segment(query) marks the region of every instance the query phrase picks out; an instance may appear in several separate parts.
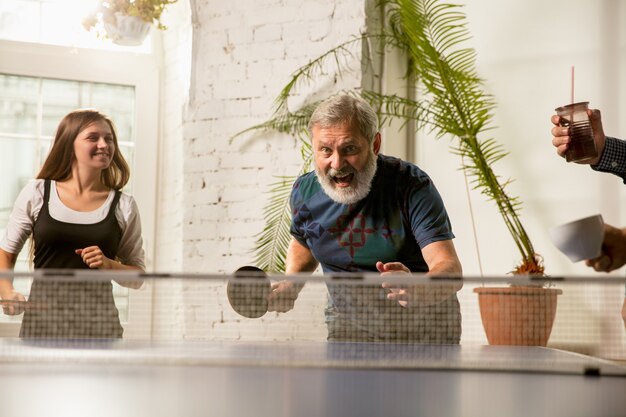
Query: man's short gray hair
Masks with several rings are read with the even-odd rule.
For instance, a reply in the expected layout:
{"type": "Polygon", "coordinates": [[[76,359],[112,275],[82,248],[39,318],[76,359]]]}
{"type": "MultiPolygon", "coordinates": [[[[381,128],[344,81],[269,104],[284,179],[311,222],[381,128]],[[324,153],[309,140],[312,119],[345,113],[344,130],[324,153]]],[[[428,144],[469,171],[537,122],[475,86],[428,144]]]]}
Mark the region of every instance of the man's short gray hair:
{"type": "Polygon", "coordinates": [[[316,125],[323,128],[327,128],[345,123],[355,124],[361,134],[368,140],[370,144],[373,143],[375,136],[378,131],[378,118],[372,107],[362,97],[343,94],[330,97],[321,103],[314,111],[309,121],[308,130],[312,135],[312,128],[316,125]]]}

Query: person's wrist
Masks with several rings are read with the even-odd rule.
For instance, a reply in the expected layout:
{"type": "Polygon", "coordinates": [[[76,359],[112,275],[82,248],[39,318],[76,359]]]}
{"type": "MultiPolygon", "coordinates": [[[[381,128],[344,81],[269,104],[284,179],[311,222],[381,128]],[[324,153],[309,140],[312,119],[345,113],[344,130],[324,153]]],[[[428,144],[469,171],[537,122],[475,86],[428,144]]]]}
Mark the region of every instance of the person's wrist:
{"type": "Polygon", "coordinates": [[[115,261],[110,259],[106,257],[104,257],[103,267],[105,267],[102,269],[114,269],[114,265],[115,261]]]}
{"type": "Polygon", "coordinates": [[[8,289],[4,289],[0,290],[0,299],[5,300],[9,300],[13,299],[14,293],[15,295],[15,290],[12,288],[8,289]]]}
{"type": "Polygon", "coordinates": [[[602,159],[603,154],[604,152],[606,141],[606,136],[604,135],[603,134],[601,139],[597,141],[597,155],[598,155],[594,160],[590,161],[590,165],[598,165],[602,159]]]}

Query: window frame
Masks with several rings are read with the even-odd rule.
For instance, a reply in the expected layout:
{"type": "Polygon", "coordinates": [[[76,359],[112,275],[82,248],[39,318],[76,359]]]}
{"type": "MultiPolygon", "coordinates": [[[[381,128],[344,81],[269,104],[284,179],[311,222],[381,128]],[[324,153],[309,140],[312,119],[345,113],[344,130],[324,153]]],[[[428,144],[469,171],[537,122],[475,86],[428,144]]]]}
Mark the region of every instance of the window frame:
{"type": "MultiPolygon", "coordinates": [[[[0,73],[15,75],[112,84],[129,85],[135,87],[135,155],[131,177],[134,185],[133,195],[140,209],[144,246],[146,257],[146,268],[150,270],[153,264],[155,249],[156,209],[157,194],[157,160],[159,125],[159,61],[154,54],[133,53],[58,46],[16,41],[0,40],[0,73]]],[[[152,293],[151,285],[147,282],[141,290],[129,292],[129,321],[124,325],[126,338],[145,338],[151,330],[152,317],[146,317],[146,303],[151,303],[152,293]],[[135,315],[132,305],[138,303],[142,305],[140,317],[135,315]]],[[[0,336],[17,336],[20,323],[1,323],[0,328],[0,336]]]]}

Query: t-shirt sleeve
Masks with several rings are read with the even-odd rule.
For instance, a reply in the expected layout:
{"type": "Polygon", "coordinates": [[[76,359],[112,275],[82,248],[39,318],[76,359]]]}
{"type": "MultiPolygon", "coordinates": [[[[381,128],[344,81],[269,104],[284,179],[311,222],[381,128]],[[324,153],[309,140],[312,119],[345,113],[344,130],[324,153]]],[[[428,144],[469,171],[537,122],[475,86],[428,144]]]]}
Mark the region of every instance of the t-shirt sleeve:
{"type": "Polygon", "coordinates": [[[309,248],[304,234],[303,219],[301,211],[303,207],[303,200],[299,188],[302,180],[299,177],[294,183],[290,196],[290,206],[292,218],[290,229],[291,235],[300,243],[305,247],[309,248]]]}
{"type": "Polygon", "coordinates": [[[422,182],[413,184],[408,190],[407,203],[407,210],[412,231],[418,245],[422,248],[434,242],[453,239],[454,235],[452,232],[451,223],[446,210],[442,199],[432,180],[427,175],[422,182]]]}
{"type": "Polygon", "coordinates": [[[0,243],[0,248],[6,252],[17,255],[22,249],[25,243],[32,233],[35,221],[43,202],[43,180],[31,180],[23,188],[16,199],[6,227],[5,233],[0,243]]]}
{"type": "Polygon", "coordinates": [[[143,247],[141,221],[139,211],[135,201],[131,196],[125,195],[121,197],[117,209],[116,214],[122,230],[122,235],[119,246],[117,256],[122,263],[126,265],[131,265],[139,267],[145,270],[145,255],[143,247]]]}

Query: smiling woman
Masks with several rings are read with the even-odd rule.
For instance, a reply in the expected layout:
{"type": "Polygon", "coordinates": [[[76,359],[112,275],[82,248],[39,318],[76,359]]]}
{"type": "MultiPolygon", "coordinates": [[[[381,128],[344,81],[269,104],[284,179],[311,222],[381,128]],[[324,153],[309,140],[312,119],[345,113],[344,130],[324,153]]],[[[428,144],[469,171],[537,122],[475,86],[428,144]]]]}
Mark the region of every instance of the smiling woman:
{"type": "MultiPolygon", "coordinates": [[[[145,270],[144,255],[138,207],[132,197],[120,191],[129,179],[130,173],[128,165],[117,148],[117,139],[112,120],[96,110],[74,110],[64,117],[57,129],[52,148],[35,180],[28,183],[20,193],[12,211],[4,237],[0,242],[0,270],[12,269],[27,239],[32,236],[34,251],[33,261],[35,269],[64,269],[145,270]]],[[[35,279],[32,283],[29,300],[43,303],[48,311],[24,311],[12,304],[3,308],[8,315],[24,314],[20,335],[24,337],[103,337],[110,338],[121,337],[123,332],[117,308],[114,301],[111,282],[73,282],[61,283],[35,279]],[[94,320],[102,322],[104,326],[95,328],[88,324],[94,320]],[[72,294],[82,294],[77,298],[72,298],[72,294]]],[[[11,280],[0,279],[0,299],[21,303],[26,298],[14,288],[11,280]]],[[[141,282],[119,283],[137,289],[141,282]]]]}

